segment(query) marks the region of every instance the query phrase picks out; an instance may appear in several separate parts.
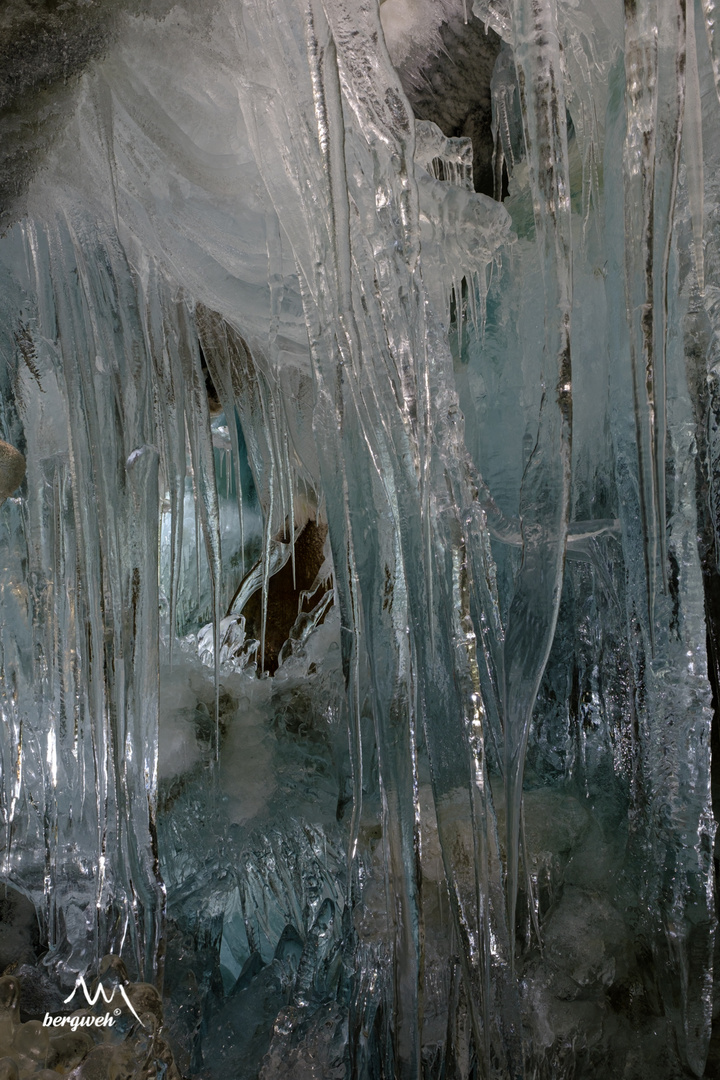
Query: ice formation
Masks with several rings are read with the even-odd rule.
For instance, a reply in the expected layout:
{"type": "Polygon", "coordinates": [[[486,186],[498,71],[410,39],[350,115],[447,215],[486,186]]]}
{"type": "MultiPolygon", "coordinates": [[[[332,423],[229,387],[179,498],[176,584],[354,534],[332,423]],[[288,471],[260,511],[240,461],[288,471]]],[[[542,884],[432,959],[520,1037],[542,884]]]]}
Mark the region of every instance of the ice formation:
{"type": "Polygon", "coordinates": [[[720,83],[715,6],[690,0],[441,0],[217,0],[69,6],[61,59],[52,23],[18,4],[7,12],[0,310],[0,656],[2,869],[0,950],[0,1077],[424,1080],[715,1076],[719,1061],[712,755],[720,679],[718,249],[720,83]],[[122,1014],[115,1029],[47,1030],[80,980],[124,990],[140,1018],[122,1014]]]}

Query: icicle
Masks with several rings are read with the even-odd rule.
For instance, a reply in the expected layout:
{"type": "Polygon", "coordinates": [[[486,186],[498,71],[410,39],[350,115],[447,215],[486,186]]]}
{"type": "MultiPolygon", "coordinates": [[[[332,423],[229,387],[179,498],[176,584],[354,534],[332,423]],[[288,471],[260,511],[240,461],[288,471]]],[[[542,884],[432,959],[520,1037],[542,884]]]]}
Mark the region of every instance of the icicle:
{"type": "Polygon", "coordinates": [[[463,308],[462,297],[462,289],[461,280],[455,275],[453,278],[453,293],[455,301],[455,318],[457,338],[458,357],[462,356],[462,335],[463,321],[462,312],[463,308]]]}
{"type": "Polygon", "coordinates": [[[570,189],[562,60],[555,0],[515,0],[513,7],[516,64],[523,102],[523,115],[538,247],[542,260],[545,301],[545,334],[543,364],[546,388],[541,401],[537,441],[525,469],[519,502],[523,532],[523,556],[508,617],[504,647],[503,686],[508,875],[508,917],[513,963],[523,772],[533,706],[553,639],[559,608],[570,505],[570,458],[572,419],[570,320],[572,308],[572,241],[570,223],[570,189]]]}
{"type": "Polygon", "coordinates": [[[717,0],[702,0],[702,7],[706,32],[710,53],[716,89],[720,101],[720,28],[718,24],[718,5],[717,0]]]}
{"type": "Polygon", "coordinates": [[[653,291],[653,262],[652,242],[655,135],[654,125],[657,87],[657,13],[648,11],[646,3],[627,11],[625,49],[627,128],[624,159],[625,177],[626,290],[628,318],[631,326],[630,342],[639,476],[639,490],[644,542],[644,556],[648,595],[648,624],[652,644],[654,631],[655,587],[658,524],[656,520],[654,402],[655,389],[651,307],[653,291]]]}
{"type": "Polygon", "coordinates": [[[100,73],[96,78],[95,93],[94,98],[100,136],[103,146],[112,197],[115,229],[119,233],[120,226],[119,219],[117,185],[116,175],[117,167],[115,159],[113,106],[111,89],[104,77],[100,73]]]}
{"type": "MultiPolygon", "coordinates": [[[[478,321],[477,292],[479,286],[477,273],[473,273],[469,276],[468,283],[468,299],[470,307],[470,319],[473,327],[477,332],[480,328],[478,321]]],[[[483,294],[481,298],[482,317],[484,324],[485,310],[485,298],[483,294]]]]}
{"type": "MultiPolygon", "coordinates": [[[[460,951],[467,985],[478,984],[482,1013],[482,1025],[473,1025],[482,1032],[485,1063],[494,1060],[493,1031],[502,1015],[511,1031],[511,1018],[519,1013],[516,990],[506,971],[498,970],[503,963],[510,967],[511,936],[502,915],[505,906],[502,891],[502,873],[499,838],[489,785],[485,740],[489,722],[483,703],[483,692],[477,654],[477,640],[470,612],[471,566],[463,546],[454,551],[453,584],[457,647],[466,653],[465,677],[467,681],[465,726],[471,765],[470,788],[475,854],[474,866],[478,899],[477,962],[481,967],[481,978],[474,972],[468,971],[467,943],[463,942],[460,951]]],[[[521,1068],[522,1053],[520,1040],[516,1034],[505,1049],[510,1067],[508,1075],[521,1068]]],[[[471,1013],[476,1004],[470,994],[471,1013]]]]}
{"type": "MultiPolygon", "coordinates": [[[[280,514],[280,523],[273,523],[274,513],[270,511],[270,527],[274,532],[278,527],[285,533],[288,520],[288,511],[286,485],[286,473],[283,467],[284,457],[284,430],[281,426],[279,412],[276,406],[276,396],[273,392],[274,387],[271,387],[267,399],[266,409],[270,434],[271,462],[271,505],[274,506],[276,494],[279,493],[280,514]]],[[[291,523],[289,535],[292,538],[295,523],[291,523]]]]}
{"type": "Polygon", "coordinates": [[[1,797],[2,819],[5,831],[4,873],[6,880],[10,878],[12,867],[11,856],[14,837],[15,812],[23,791],[23,768],[24,764],[23,743],[23,719],[18,718],[16,704],[7,696],[4,684],[0,693],[0,716],[3,722],[4,731],[10,735],[2,744],[3,755],[0,759],[2,766],[2,788],[1,797]],[[6,761],[5,757],[6,747],[10,752],[6,761]]]}
{"type": "Polygon", "coordinates": [[[156,400],[159,413],[159,429],[163,471],[170,493],[170,585],[169,608],[169,661],[172,666],[177,623],[178,600],[181,574],[186,468],[186,442],[184,392],[182,373],[178,364],[173,363],[173,351],[167,346],[165,318],[161,294],[167,291],[155,270],[150,275],[145,295],[145,329],[148,353],[152,358],[157,386],[156,400]]]}
{"type": "Polygon", "coordinates": [[[265,530],[262,563],[263,568],[262,583],[261,629],[260,652],[260,671],[264,673],[265,665],[265,646],[267,622],[270,570],[270,553],[272,537],[272,526],[274,507],[275,479],[275,470],[274,459],[271,459],[269,482],[269,505],[265,521],[265,530]]]}
{"type": "Polygon", "coordinates": [[[228,325],[202,305],[196,305],[195,317],[204,357],[224,413],[230,436],[240,535],[240,562],[241,576],[245,575],[245,540],[242,481],[238,422],[236,412],[241,400],[234,361],[235,353],[235,341],[230,341],[228,325]]]}
{"type": "Polygon", "coordinates": [[[666,519],[665,515],[666,359],[668,270],[679,160],[681,124],[684,95],[685,42],[683,4],[646,2],[628,9],[626,23],[627,130],[624,156],[625,184],[626,282],[640,487],[640,503],[644,537],[644,553],[648,598],[648,631],[653,649],[657,563],[659,559],[662,585],[667,588],[666,519]],[[658,49],[658,32],[664,46],[658,49]]]}
{"type": "Polygon", "coordinates": [[[186,403],[186,421],[196,494],[196,520],[200,517],[210,576],[213,626],[215,701],[215,760],[219,761],[219,664],[222,567],[219,512],[210,416],[206,389],[201,366],[196,327],[183,301],[177,301],[175,309],[178,331],[177,347],[188,392],[186,403]]]}
{"type": "Polygon", "coordinates": [[[703,294],[705,289],[703,232],[704,228],[704,182],[702,118],[697,48],[695,32],[695,15],[694,0],[686,0],[686,53],[685,76],[685,107],[683,123],[683,137],[689,205],[692,225],[694,262],[699,292],[703,294]]]}
{"type": "MultiPolygon", "coordinates": [[[[569,70],[567,80],[570,87],[571,99],[568,104],[573,117],[575,134],[582,157],[582,206],[583,228],[582,235],[583,251],[587,241],[587,234],[592,210],[599,211],[599,178],[597,173],[596,156],[601,146],[600,127],[598,123],[596,107],[596,94],[591,67],[599,68],[595,55],[595,39],[588,24],[573,25],[568,19],[563,28],[565,39],[565,57],[569,70]]],[[[595,221],[599,218],[596,212],[595,221]]]]}
{"type": "Polygon", "coordinates": [[[508,177],[511,177],[515,165],[510,127],[510,116],[517,85],[517,80],[513,55],[509,47],[504,43],[496,61],[491,81],[491,97],[492,113],[491,130],[493,138],[493,196],[497,202],[502,200],[503,166],[507,169],[508,177]]]}
{"type": "MultiPolygon", "coordinates": [[[[93,908],[97,912],[93,946],[96,953],[124,927],[128,927],[137,968],[149,978],[159,977],[158,952],[164,897],[153,844],[157,770],[157,583],[158,513],[157,460],[149,362],[142,351],[143,331],[134,279],[114,236],[100,224],[89,225],[71,204],[49,230],[48,254],[57,326],[51,322],[46,332],[58,339],[63,355],[58,375],[66,413],[73,509],[64,525],[83,588],[73,587],[79,607],[75,647],[87,689],[77,710],[76,761],[64,756],[71,790],[79,777],[82,795],[92,792],[77,818],[79,829],[92,822],[97,873],[87,883],[94,886],[93,908]],[[143,636],[143,656],[135,655],[139,644],[136,632],[143,636]]],[[[61,913],[64,897],[57,897],[57,912],[61,913]]]]}
{"type": "Polygon", "coordinates": [[[292,576],[293,586],[294,590],[296,586],[295,540],[296,535],[295,522],[294,487],[294,478],[291,470],[287,430],[284,432],[284,450],[285,474],[287,478],[290,510],[289,521],[289,541],[291,545],[292,576]]]}
{"type": "MultiPolygon", "coordinates": [[[[395,1075],[416,1079],[421,1062],[419,991],[422,973],[419,844],[414,773],[416,709],[422,712],[454,924],[467,952],[476,1045],[483,1045],[477,926],[481,917],[474,869],[476,857],[472,830],[458,830],[456,761],[470,765],[463,718],[468,704],[456,679],[451,627],[451,560],[463,531],[467,491],[458,481],[459,503],[450,498],[444,469],[456,473],[462,444],[448,343],[435,321],[419,272],[420,204],[413,168],[413,126],[409,107],[383,47],[375,5],[352,9],[335,0],[324,3],[332,37],[318,3],[305,16],[307,56],[298,56],[297,35],[265,0],[254,0],[242,8],[248,31],[241,30],[244,83],[240,98],[254,154],[296,258],[315,376],[314,427],[328,516],[342,626],[341,646],[348,689],[351,746],[359,744],[358,686],[367,669],[366,693],[372,702],[385,812],[383,822],[393,894],[395,1075]],[[272,94],[258,91],[268,84],[254,42],[271,36],[272,94]],[[267,137],[269,113],[273,129],[285,132],[292,154],[267,137]],[[381,65],[370,73],[364,58],[380,41],[381,65]],[[433,466],[431,493],[422,490],[423,467],[433,466]],[[433,605],[429,608],[427,581],[433,579],[433,605]],[[345,152],[353,154],[352,167],[345,167],[345,152]],[[353,317],[363,304],[363,320],[353,317]]],[[[472,564],[480,572],[473,593],[474,616],[482,626],[483,666],[498,656],[493,602],[480,606],[493,591],[484,525],[472,537],[472,564]]],[[[427,173],[420,179],[441,197],[466,241],[473,245],[472,270],[483,261],[477,246],[483,230],[468,226],[464,211],[476,222],[485,201],[447,183],[438,186],[427,173]]],[[[491,1037],[494,1055],[518,1072],[519,1014],[512,1008],[499,1017],[491,1037]]],[[[509,224],[506,213],[497,208],[498,237],[509,224]]],[[[499,985],[508,993],[507,967],[498,964],[499,985]]],[[[506,924],[502,902],[493,908],[492,919],[506,924]]],[[[465,786],[462,804],[470,815],[470,789],[465,786]]],[[[497,891],[503,887],[496,865],[493,871],[497,891]]],[[[485,670],[483,687],[494,678],[485,670]]]]}
{"type": "MultiPolygon", "coordinates": [[[[196,483],[195,472],[194,467],[191,472],[192,482],[193,497],[196,509],[193,521],[194,525],[194,556],[195,578],[195,588],[198,605],[200,604],[201,590],[201,553],[202,549],[201,538],[201,516],[197,512],[201,495],[196,483]]],[[[187,447],[188,457],[192,457],[192,452],[190,446],[190,436],[188,431],[187,435],[188,445],[187,447]]]]}
{"type": "MultiPolygon", "coordinates": [[[[395,1066],[397,1077],[416,1077],[420,1067],[421,913],[419,903],[419,850],[415,808],[413,703],[410,697],[406,600],[403,561],[397,528],[380,556],[377,574],[385,564],[385,579],[392,591],[383,607],[382,626],[367,628],[384,646],[374,649],[375,720],[380,764],[388,806],[387,824],[390,863],[395,889],[395,1066]],[[398,672],[398,676],[382,677],[385,670],[398,672]]],[[[353,303],[353,257],[344,138],[345,123],[335,43],[343,49],[344,77],[362,97],[361,107],[369,136],[385,140],[390,130],[402,155],[412,162],[412,140],[397,78],[388,63],[383,72],[392,80],[386,87],[368,79],[366,67],[352,40],[358,29],[341,4],[326,7],[334,37],[329,37],[319,5],[315,5],[313,23],[307,22],[307,40],[319,134],[329,136],[323,162],[329,177],[330,240],[335,276],[337,312],[343,332],[337,343],[348,383],[335,407],[341,409],[343,427],[360,421],[360,429],[370,452],[384,453],[377,444],[382,435],[366,417],[369,406],[355,381],[370,358],[363,355],[361,329],[355,322],[353,303]]],[[[418,253],[417,210],[412,186],[404,176],[398,200],[402,223],[401,240],[406,260],[414,267],[418,253]]],[[[375,466],[393,518],[399,512],[389,460],[384,470],[375,466]]],[[[364,12],[363,36],[378,40],[379,24],[377,12],[364,12]]],[[[344,488],[341,505],[347,505],[358,496],[344,488]]],[[[322,357],[317,356],[318,371],[322,371],[322,357]]],[[[343,557],[353,556],[349,544],[343,557]]],[[[350,583],[356,571],[349,565],[350,583]]]]}
{"type": "MultiPolygon", "coordinates": [[[[89,393],[90,387],[83,387],[81,372],[87,376],[86,364],[76,364],[73,346],[85,357],[90,350],[87,345],[84,313],[78,301],[77,290],[71,288],[66,276],[74,261],[65,231],[60,223],[51,239],[51,257],[57,289],[56,306],[60,339],[66,349],[64,370],[68,405],[68,416],[72,450],[71,469],[74,516],[76,520],[78,552],[86,585],[86,613],[92,657],[102,657],[103,651],[99,592],[102,588],[101,551],[98,516],[88,513],[91,502],[98,507],[105,507],[104,492],[88,499],[88,493],[96,493],[96,477],[92,474],[93,458],[90,447],[95,441],[87,427],[97,428],[98,416],[96,407],[85,410],[83,390],[89,393]]],[[[113,781],[107,774],[113,758],[109,744],[110,736],[105,723],[104,687],[100,664],[92,663],[88,675],[88,706],[95,787],[96,849],[99,855],[106,847],[108,836],[108,821],[112,812],[109,788],[113,781]]],[[[97,881],[95,905],[100,909],[106,902],[106,883],[97,881]]],[[[101,485],[104,479],[100,475],[97,479],[101,485]]]]}
{"type": "Polygon", "coordinates": [[[667,572],[666,480],[667,402],[668,291],[670,257],[681,150],[681,143],[686,84],[686,1],[682,0],[664,0],[659,12],[659,31],[661,44],[667,42],[669,47],[658,48],[657,69],[657,104],[655,154],[651,221],[653,258],[653,339],[651,346],[655,353],[654,382],[651,395],[654,442],[653,453],[655,508],[660,574],[663,590],[668,590],[667,572]]]}
{"type": "Polygon", "coordinates": [[[158,953],[164,929],[165,891],[159,880],[158,855],[155,842],[158,762],[158,740],[153,731],[149,739],[145,721],[148,715],[157,717],[159,686],[158,666],[159,616],[157,599],[158,559],[158,451],[154,445],[143,445],[134,450],[126,461],[130,498],[138,528],[132,530],[128,550],[132,566],[132,584],[129,598],[133,621],[132,651],[129,656],[130,703],[134,722],[129,740],[139,760],[133,780],[128,785],[128,811],[134,834],[134,843],[129,846],[133,885],[142,898],[147,938],[141,970],[146,972],[146,981],[156,980],[162,988],[163,962],[158,953]],[[139,792],[135,789],[138,779],[143,780],[139,792]],[[147,889],[147,880],[153,885],[152,893],[147,889]]]}

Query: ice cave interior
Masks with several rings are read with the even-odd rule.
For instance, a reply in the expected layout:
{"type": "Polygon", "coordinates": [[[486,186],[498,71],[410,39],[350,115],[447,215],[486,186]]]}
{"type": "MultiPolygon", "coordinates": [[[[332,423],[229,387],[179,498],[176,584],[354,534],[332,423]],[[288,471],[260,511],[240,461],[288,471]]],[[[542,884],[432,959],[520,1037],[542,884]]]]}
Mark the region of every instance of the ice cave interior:
{"type": "Polygon", "coordinates": [[[5,0],[0,22],[0,1080],[653,1080],[720,1076],[720,991],[713,975],[717,944],[713,748],[720,754],[720,29],[716,0],[5,0]]]}

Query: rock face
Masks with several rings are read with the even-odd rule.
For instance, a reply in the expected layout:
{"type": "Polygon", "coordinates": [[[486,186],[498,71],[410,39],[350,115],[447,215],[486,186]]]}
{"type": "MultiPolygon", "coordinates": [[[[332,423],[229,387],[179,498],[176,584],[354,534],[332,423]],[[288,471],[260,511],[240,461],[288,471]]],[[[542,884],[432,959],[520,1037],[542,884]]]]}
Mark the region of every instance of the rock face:
{"type": "MultiPolygon", "coordinates": [[[[328,530],[326,524],[309,520],[295,541],[295,569],[289,561],[270,579],[268,592],[267,621],[265,640],[265,669],[272,674],[277,670],[280,652],[300,611],[309,611],[311,606],[318,601],[318,595],[313,594],[314,600],[302,599],[302,593],[311,589],[322,566],[324,545],[328,530]]],[[[248,601],[243,612],[247,621],[248,635],[260,639],[262,632],[262,591],[255,593],[248,601]]]]}
{"type": "Polygon", "coordinates": [[[26,210],[23,202],[29,183],[72,114],[81,75],[93,61],[102,57],[115,37],[119,17],[125,13],[162,15],[163,4],[150,0],[99,0],[90,4],[83,0],[69,0],[60,6],[53,0],[10,0],[0,6],[0,230],[18,220],[26,210]]]}
{"type": "Polygon", "coordinates": [[[24,456],[12,445],[0,440],[0,505],[19,487],[24,478],[26,470],[26,464],[24,456]]]}
{"type": "Polygon", "coordinates": [[[0,975],[8,968],[27,962],[32,962],[36,959],[40,943],[38,922],[34,904],[27,897],[17,890],[4,883],[0,887],[0,975]]]}
{"type": "Polygon", "coordinates": [[[500,37],[476,18],[469,16],[470,4],[450,0],[429,4],[419,0],[385,0],[381,8],[381,17],[389,52],[417,119],[433,121],[447,137],[470,137],[473,145],[473,182],[476,191],[493,197],[493,138],[491,129],[492,113],[490,82],[501,44],[500,37]]]}

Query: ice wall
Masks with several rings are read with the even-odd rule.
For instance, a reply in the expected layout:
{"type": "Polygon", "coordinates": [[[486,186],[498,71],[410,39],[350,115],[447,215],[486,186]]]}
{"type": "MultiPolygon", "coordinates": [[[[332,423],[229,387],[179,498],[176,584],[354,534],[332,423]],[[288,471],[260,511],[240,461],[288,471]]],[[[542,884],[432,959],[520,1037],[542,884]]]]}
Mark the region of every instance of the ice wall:
{"type": "MultiPolygon", "coordinates": [[[[49,950],[43,965],[62,983],[93,969],[107,951],[124,955],[135,978],[193,984],[197,992],[165,988],[184,1071],[274,1076],[306,1075],[314,1052],[337,1075],[603,1076],[602,1068],[702,1075],[711,1038],[715,920],[710,787],[711,686],[717,686],[715,291],[715,31],[711,9],[667,2],[613,5],[476,1],[474,14],[504,38],[491,84],[498,202],[473,192],[470,144],[415,118],[386,49],[376,3],[244,1],[126,20],[111,51],[80,80],[66,130],[28,192],[29,213],[2,237],[2,437],[27,457],[26,484],[1,508],[4,877],[35,900],[49,950]],[[329,526],[329,543],[269,678],[264,646],[279,612],[272,588],[282,570],[296,587],[295,539],[308,522],[329,526]],[[251,595],[258,637],[249,641],[251,595]]],[[[437,40],[416,10],[393,8],[394,55],[414,57],[437,40]]]]}

